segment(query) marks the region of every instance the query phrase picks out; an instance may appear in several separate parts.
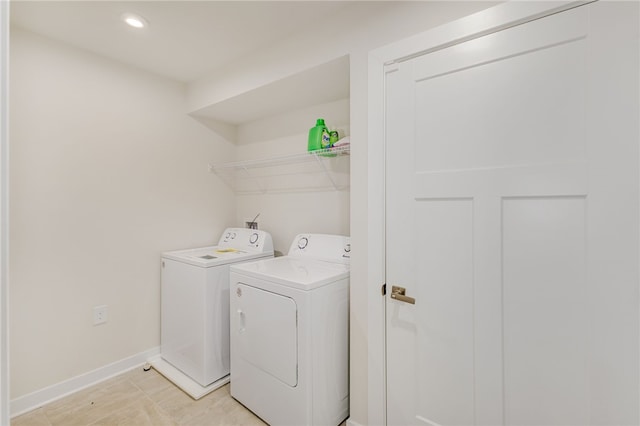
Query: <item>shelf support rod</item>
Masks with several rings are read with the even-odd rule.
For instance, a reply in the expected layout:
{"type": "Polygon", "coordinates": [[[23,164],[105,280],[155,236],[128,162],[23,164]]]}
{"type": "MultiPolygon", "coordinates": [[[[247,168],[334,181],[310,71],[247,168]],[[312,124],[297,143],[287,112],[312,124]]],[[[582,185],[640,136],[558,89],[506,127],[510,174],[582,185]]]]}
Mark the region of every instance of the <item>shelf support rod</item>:
{"type": "Polygon", "coordinates": [[[323,170],[332,184],[335,190],[340,190],[340,189],[330,174],[322,160],[317,153],[313,153],[322,170],[323,170]]]}
{"type": "Polygon", "coordinates": [[[246,166],[242,166],[242,170],[244,170],[245,174],[250,178],[255,181],[256,185],[259,189],[260,193],[263,193],[263,195],[266,191],[266,189],[261,186],[260,181],[257,177],[252,176],[249,172],[246,166]]]}

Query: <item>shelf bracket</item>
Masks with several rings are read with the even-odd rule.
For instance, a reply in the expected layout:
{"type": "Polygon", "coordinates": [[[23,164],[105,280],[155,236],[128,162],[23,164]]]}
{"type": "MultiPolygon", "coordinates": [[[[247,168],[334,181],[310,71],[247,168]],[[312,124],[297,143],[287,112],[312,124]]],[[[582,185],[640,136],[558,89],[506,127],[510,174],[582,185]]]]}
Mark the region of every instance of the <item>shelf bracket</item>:
{"type": "Polygon", "coordinates": [[[338,186],[328,170],[327,169],[324,163],[317,153],[313,153],[318,163],[332,184],[335,190],[339,190],[342,189],[338,186]]]}
{"type": "Polygon", "coordinates": [[[266,193],[266,189],[261,185],[260,180],[260,179],[256,177],[251,174],[246,166],[242,166],[241,169],[244,170],[245,174],[255,182],[257,187],[259,188],[260,193],[266,193]]]}

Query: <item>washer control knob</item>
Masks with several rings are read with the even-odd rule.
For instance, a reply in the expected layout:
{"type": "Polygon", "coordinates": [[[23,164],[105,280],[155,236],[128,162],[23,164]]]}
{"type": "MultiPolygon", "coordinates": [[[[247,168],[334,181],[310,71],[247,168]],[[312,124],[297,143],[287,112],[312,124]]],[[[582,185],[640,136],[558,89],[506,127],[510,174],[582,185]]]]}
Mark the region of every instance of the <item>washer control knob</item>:
{"type": "Polygon", "coordinates": [[[344,252],[349,253],[351,251],[351,247],[350,243],[347,243],[344,247],[344,252]]]}
{"type": "Polygon", "coordinates": [[[301,249],[305,249],[308,244],[308,238],[306,237],[302,237],[298,242],[298,248],[301,249]]]}
{"type": "Polygon", "coordinates": [[[234,231],[231,235],[231,239],[235,239],[236,238],[236,234],[234,231]]]}
{"type": "Polygon", "coordinates": [[[251,244],[255,244],[258,240],[259,236],[258,233],[253,233],[250,237],[249,241],[250,241],[251,244]]]}
{"type": "Polygon", "coordinates": [[[228,232],[225,236],[225,240],[228,240],[230,238],[231,234],[229,233],[228,232]]]}

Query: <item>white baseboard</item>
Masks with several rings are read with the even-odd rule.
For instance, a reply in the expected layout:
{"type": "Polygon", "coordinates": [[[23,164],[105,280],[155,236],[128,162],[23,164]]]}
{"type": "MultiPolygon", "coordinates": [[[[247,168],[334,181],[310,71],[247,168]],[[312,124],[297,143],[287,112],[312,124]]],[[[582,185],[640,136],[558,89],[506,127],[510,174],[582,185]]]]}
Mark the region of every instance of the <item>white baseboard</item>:
{"type": "Polygon", "coordinates": [[[348,418],[346,422],[346,426],[363,426],[358,423],[352,420],[350,419],[352,418],[348,418]]]}
{"type": "Polygon", "coordinates": [[[64,397],[81,390],[116,376],[140,366],[144,365],[148,359],[160,353],[160,348],[156,347],[146,351],[107,365],[56,384],[17,398],[10,401],[10,415],[12,418],[64,397]]]}

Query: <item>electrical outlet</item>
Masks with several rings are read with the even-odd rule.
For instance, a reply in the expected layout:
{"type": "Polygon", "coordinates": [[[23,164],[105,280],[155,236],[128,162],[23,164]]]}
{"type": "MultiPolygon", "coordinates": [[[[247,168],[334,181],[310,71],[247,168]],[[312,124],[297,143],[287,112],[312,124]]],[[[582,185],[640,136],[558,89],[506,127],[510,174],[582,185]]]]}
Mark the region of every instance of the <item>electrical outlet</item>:
{"type": "Polygon", "coordinates": [[[93,325],[97,325],[102,324],[107,322],[108,313],[108,309],[107,305],[103,305],[99,306],[95,306],[93,309],[93,325]]]}

